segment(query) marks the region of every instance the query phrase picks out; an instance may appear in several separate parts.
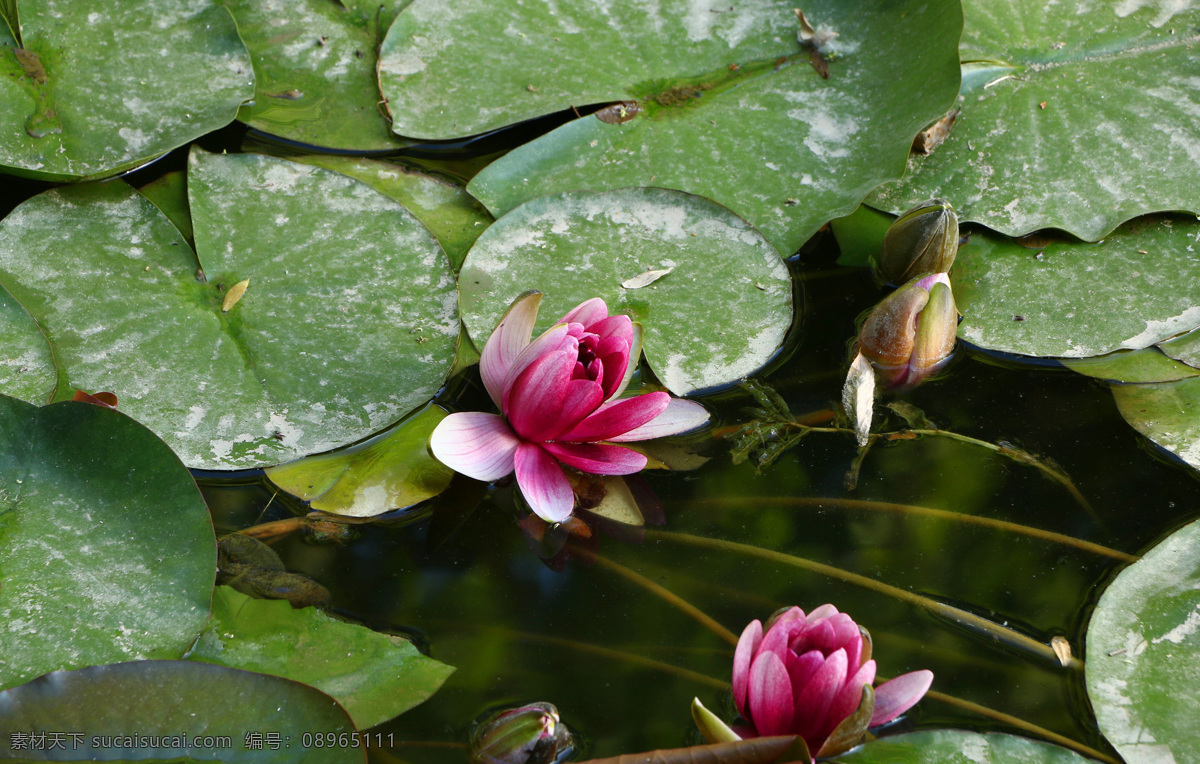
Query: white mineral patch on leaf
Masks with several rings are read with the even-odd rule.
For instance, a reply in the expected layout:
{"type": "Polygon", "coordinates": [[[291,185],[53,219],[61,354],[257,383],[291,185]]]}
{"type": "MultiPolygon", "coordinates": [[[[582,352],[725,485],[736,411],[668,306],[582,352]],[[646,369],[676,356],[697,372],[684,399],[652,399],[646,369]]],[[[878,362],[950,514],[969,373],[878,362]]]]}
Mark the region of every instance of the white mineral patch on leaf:
{"type": "Polygon", "coordinates": [[[1183,623],[1175,627],[1161,636],[1153,639],[1152,642],[1156,644],[1166,641],[1176,644],[1181,644],[1189,637],[1200,629],[1200,603],[1198,603],[1195,610],[1189,613],[1183,623]]]}

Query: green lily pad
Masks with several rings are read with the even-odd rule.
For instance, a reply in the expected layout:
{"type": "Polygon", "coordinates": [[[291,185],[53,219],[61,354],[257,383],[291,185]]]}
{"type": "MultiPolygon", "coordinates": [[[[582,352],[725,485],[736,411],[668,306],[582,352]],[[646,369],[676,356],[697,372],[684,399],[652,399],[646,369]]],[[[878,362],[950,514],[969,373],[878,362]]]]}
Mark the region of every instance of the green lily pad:
{"type": "Polygon", "coordinates": [[[961,248],[951,275],[956,302],[963,317],[958,336],[981,347],[1024,355],[1074,358],[1101,355],[1121,349],[1142,349],[1200,325],[1200,309],[1194,297],[1200,292],[1200,252],[1196,251],[1200,233],[1200,222],[1177,219],[1144,218],[1127,224],[1100,243],[1053,242],[1032,250],[1000,236],[978,232],[961,248]]]}
{"type": "Polygon", "coordinates": [[[874,195],[870,202],[895,214],[931,196],[951,200],[963,221],[975,221],[1014,237],[1042,228],[1059,228],[1091,242],[1100,239],[1124,221],[1150,212],[1180,210],[1200,212],[1200,142],[1195,125],[1200,96],[1194,77],[1200,70],[1200,10],[1184,4],[1139,2],[1105,3],[1083,14],[1071,3],[1047,5],[1039,0],[966,0],[962,60],[985,68],[983,76],[964,78],[961,113],[944,143],[929,156],[913,155],[908,176],[874,195]]]}
{"type": "Polygon", "coordinates": [[[48,343],[37,324],[19,303],[0,287],[0,347],[4,348],[5,357],[0,360],[0,388],[8,395],[30,403],[41,404],[49,400],[55,389],[57,377],[48,343]]]}
{"type": "Polygon", "coordinates": [[[810,50],[796,39],[801,26],[789,1],[777,0],[704,8],[679,0],[650,4],[628,0],[601,4],[544,0],[517,4],[500,13],[486,0],[416,0],[396,19],[381,48],[380,81],[399,135],[426,138],[456,138],[584,104],[624,101],[630,104],[571,122],[495,161],[467,186],[497,217],[535,196],[571,190],[658,186],[710,197],[747,219],[783,252],[791,253],[831,218],[850,213],[874,186],[900,176],[913,135],[951,106],[960,83],[956,44],[962,26],[957,4],[833,0],[807,5],[806,16],[820,31],[838,33],[821,46],[830,77],[824,80],[810,63],[810,50]]]}
{"type": "Polygon", "coordinates": [[[3,561],[4,583],[0,588],[0,642],[4,645],[0,673],[0,688],[21,684],[49,671],[144,658],[174,658],[184,653],[206,622],[215,569],[214,535],[207,508],[191,476],[167,446],[144,427],[118,411],[86,403],[64,402],[40,408],[0,395],[0,557],[3,561]]]}
{"type": "Polygon", "coordinates": [[[641,188],[607,192],[554,194],[528,202],[494,223],[478,240],[463,265],[459,280],[463,322],[480,348],[513,299],[529,288],[544,292],[537,327],[542,331],[577,304],[593,297],[602,297],[613,313],[626,313],[644,326],[643,351],[660,381],[680,396],[701,388],[730,384],[760,369],[779,348],[792,321],[792,286],[788,271],[774,247],[737,215],[707,199],[665,189],[641,188]],[[655,270],[658,279],[641,287],[625,286],[655,270]]]}
{"type": "Polygon", "coordinates": [[[220,7],[177,0],[149,0],[98,7],[81,0],[22,0],[19,9],[21,48],[0,47],[0,168],[20,175],[58,181],[107,175],[135,166],[232,122],[241,103],[254,95],[251,62],[228,11],[220,7]]]}
{"type": "Polygon", "coordinates": [[[451,365],[459,329],[455,311],[455,287],[445,255],[429,232],[399,205],[365,185],[321,169],[254,155],[219,155],[193,154],[188,182],[199,261],[166,218],[140,195],[120,183],[52,190],[25,202],[0,224],[0,280],[43,325],[70,388],[115,391],[123,409],[158,433],[190,467],[224,469],[264,466],[331,449],[370,435],[432,398],[451,365]],[[230,289],[246,279],[250,284],[239,301],[223,306],[230,289]],[[198,278],[198,261],[208,281],[198,278]]]}
{"type": "Polygon", "coordinates": [[[333,453],[317,455],[267,469],[266,475],[279,488],[310,502],[312,508],[334,514],[357,517],[369,517],[399,508],[409,507],[441,493],[449,484],[454,472],[430,456],[428,443],[433,430],[447,414],[440,408],[431,404],[395,427],[363,442],[333,453]]]}
{"type": "Polygon", "coordinates": [[[408,145],[396,137],[383,113],[376,71],[378,46],[387,27],[379,27],[381,3],[345,4],[328,0],[288,0],[284,2],[262,2],[258,0],[218,0],[235,16],[238,31],[253,57],[256,89],[253,101],[240,108],[238,119],[262,131],[303,143],[341,149],[380,150],[408,145]]]}
{"type": "Polygon", "coordinates": [[[336,620],[313,608],[294,609],[285,601],[253,599],[228,587],[217,587],[213,600],[213,620],[187,658],[286,678],[317,688],[339,701],[359,729],[372,727],[404,712],[431,697],[455,669],[423,655],[406,639],[376,632],[357,624],[336,620]]]}
{"type": "Polygon", "coordinates": [[[850,753],[835,757],[835,761],[845,764],[922,764],[933,761],[943,764],[1082,764],[1090,760],[1066,748],[1043,742],[1001,733],[983,733],[948,729],[916,732],[873,740],[850,753]]]}
{"type": "Polygon", "coordinates": [[[1200,370],[1171,359],[1156,347],[1137,350],[1122,350],[1103,356],[1075,359],[1061,359],[1064,366],[1089,377],[1125,383],[1143,383],[1166,382],[1200,376],[1200,370]]]}
{"type": "Polygon", "coordinates": [[[1188,365],[1193,368],[1200,369],[1200,331],[1194,330],[1178,337],[1167,340],[1158,344],[1159,349],[1169,357],[1188,365]]]}
{"type": "Polygon", "coordinates": [[[467,252],[482,232],[492,223],[493,219],[481,205],[460,186],[440,178],[386,162],[354,158],[314,155],[297,159],[297,161],[324,167],[364,182],[403,205],[419,219],[437,238],[446,252],[452,267],[457,271],[461,266],[467,252]]]}
{"type": "Polygon", "coordinates": [[[366,761],[364,749],[354,744],[354,724],[336,701],[313,688],[277,677],[187,661],[139,661],[54,673],[0,693],[0,714],[5,719],[6,734],[0,740],[0,758],[27,761],[76,761],[117,760],[129,762],[195,761],[250,762],[301,761],[317,764],[337,764],[366,761]],[[62,732],[61,746],[21,746],[21,737],[11,731],[62,732]]]}
{"type": "Polygon", "coordinates": [[[1102,594],[1087,629],[1086,686],[1100,729],[1127,762],[1195,761],[1200,747],[1200,729],[1195,722],[1195,710],[1200,702],[1200,522],[1193,522],[1166,538],[1136,562],[1121,572],[1102,594]]]}
{"type": "Polygon", "coordinates": [[[1120,413],[1137,431],[1175,455],[1194,468],[1200,469],[1200,378],[1195,377],[1178,381],[1155,384],[1113,386],[1113,394],[1120,413]]]}

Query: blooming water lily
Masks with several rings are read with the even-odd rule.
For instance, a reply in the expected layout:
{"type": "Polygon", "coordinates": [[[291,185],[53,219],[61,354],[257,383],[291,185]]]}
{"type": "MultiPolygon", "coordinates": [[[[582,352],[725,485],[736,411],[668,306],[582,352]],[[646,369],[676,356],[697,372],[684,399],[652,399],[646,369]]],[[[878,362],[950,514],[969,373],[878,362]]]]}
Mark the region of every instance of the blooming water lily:
{"type": "MultiPolygon", "coordinates": [[[[876,671],[869,634],[847,615],[827,603],[806,614],[797,606],[775,615],[764,633],[763,624],[755,619],[744,629],[735,651],[732,677],[733,696],[738,709],[751,726],[732,728],[740,738],[794,734],[803,738],[813,756],[833,756],[861,743],[867,728],[891,721],[915,704],[929,689],[933,676],[927,669],[908,673],[872,688],[876,671]]],[[[704,709],[693,709],[704,733],[713,742],[729,737],[704,709]]]]}
{"type": "Polygon", "coordinates": [[[514,472],[521,492],[534,512],[548,522],[561,522],[571,515],[576,499],[562,466],[597,475],[628,475],[642,470],[648,461],[644,455],[613,443],[640,441],[676,434],[699,427],[709,418],[705,408],[659,391],[620,399],[633,373],[640,351],[639,331],[627,315],[610,315],[604,300],[594,298],[578,305],[535,340],[530,341],[542,295],[531,291],[518,298],[498,324],[481,353],[480,372],[485,388],[502,413],[467,412],[451,414],[438,425],[431,437],[430,447],[437,459],[458,472],[480,480],[494,481],[514,472]]]}

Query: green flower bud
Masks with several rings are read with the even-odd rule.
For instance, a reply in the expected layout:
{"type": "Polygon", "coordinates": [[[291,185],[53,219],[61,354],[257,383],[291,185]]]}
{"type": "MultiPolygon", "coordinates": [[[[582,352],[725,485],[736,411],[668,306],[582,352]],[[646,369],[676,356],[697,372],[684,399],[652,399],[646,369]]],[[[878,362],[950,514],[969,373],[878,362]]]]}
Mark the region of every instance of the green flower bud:
{"type": "Polygon", "coordinates": [[[471,764],[552,764],[571,749],[572,743],[570,732],[560,719],[556,707],[548,703],[533,703],[525,706],[496,713],[475,728],[471,736],[469,747],[471,764]]]}
{"type": "Polygon", "coordinates": [[[922,273],[945,273],[949,271],[957,254],[959,239],[958,217],[950,204],[943,199],[933,199],[915,206],[896,219],[885,234],[880,260],[880,270],[889,283],[903,283],[922,273]]]}

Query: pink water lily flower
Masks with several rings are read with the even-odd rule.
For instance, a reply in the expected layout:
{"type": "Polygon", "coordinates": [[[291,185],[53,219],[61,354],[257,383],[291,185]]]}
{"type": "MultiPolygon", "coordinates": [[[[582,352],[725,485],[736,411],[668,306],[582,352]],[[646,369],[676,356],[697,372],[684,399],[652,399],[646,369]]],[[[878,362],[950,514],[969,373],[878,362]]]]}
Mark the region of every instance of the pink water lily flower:
{"type": "Polygon", "coordinates": [[[583,302],[531,343],[531,338],[542,295],[532,291],[519,297],[500,321],[481,353],[480,372],[485,387],[502,414],[468,412],[451,414],[438,425],[430,439],[431,452],[448,467],[476,479],[493,482],[515,471],[518,487],[533,511],[547,522],[561,522],[571,515],[576,500],[562,466],[597,475],[625,475],[641,471],[648,461],[644,455],[613,443],[647,440],[695,429],[709,419],[703,406],[659,392],[619,399],[632,376],[640,351],[640,333],[627,315],[609,315],[607,305],[599,297],[583,302]]]}
{"type": "Polygon", "coordinates": [[[751,723],[752,729],[734,729],[743,737],[795,734],[803,737],[812,756],[832,756],[860,743],[867,728],[893,720],[916,703],[928,691],[934,675],[928,670],[915,671],[892,679],[873,689],[873,707],[866,707],[863,687],[875,682],[876,664],[870,657],[871,643],[867,632],[833,606],[826,603],[807,615],[796,606],[776,616],[764,635],[762,622],[755,620],[744,629],[735,651],[732,680],[734,700],[742,716],[751,723]]]}

